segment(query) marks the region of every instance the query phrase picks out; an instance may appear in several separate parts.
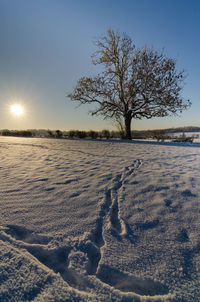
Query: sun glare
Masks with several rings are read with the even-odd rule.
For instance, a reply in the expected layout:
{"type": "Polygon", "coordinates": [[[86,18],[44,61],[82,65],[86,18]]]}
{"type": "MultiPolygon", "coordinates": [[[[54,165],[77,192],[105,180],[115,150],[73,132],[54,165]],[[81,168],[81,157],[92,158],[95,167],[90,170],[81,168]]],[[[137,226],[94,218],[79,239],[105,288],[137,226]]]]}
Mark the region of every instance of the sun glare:
{"type": "Polygon", "coordinates": [[[13,104],[12,106],[11,104],[11,108],[10,106],[12,114],[16,116],[20,116],[23,115],[24,111],[22,106],[18,104],[13,104]]]}

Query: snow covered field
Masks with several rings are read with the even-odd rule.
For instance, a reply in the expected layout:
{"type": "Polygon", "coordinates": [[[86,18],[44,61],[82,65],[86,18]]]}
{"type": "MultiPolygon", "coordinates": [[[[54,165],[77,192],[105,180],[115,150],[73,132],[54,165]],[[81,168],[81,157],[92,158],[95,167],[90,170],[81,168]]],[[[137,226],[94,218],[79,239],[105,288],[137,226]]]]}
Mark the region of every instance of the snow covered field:
{"type": "Polygon", "coordinates": [[[159,143],[75,140],[68,140],[0,137],[0,301],[196,301],[200,300],[200,144],[191,145],[159,143]]]}

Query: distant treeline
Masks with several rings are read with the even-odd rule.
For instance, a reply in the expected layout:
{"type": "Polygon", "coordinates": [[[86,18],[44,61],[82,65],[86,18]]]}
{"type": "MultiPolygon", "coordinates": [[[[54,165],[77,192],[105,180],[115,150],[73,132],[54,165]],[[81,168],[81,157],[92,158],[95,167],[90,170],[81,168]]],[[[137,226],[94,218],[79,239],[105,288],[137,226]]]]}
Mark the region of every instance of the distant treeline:
{"type": "Polygon", "coordinates": [[[194,132],[200,132],[200,127],[192,126],[186,126],[188,127],[183,127],[171,128],[165,129],[163,130],[167,133],[177,133],[181,132],[179,133],[194,132]]]}
{"type": "Polygon", "coordinates": [[[72,130],[67,131],[55,130],[46,130],[42,129],[38,130],[35,129],[31,130],[13,130],[3,129],[5,130],[0,130],[0,135],[3,136],[27,137],[34,137],[65,138],[82,138],[99,139],[103,138],[107,139],[112,138],[123,138],[123,134],[119,132],[115,131],[110,131],[106,129],[101,131],[96,131],[92,130],[88,131],[72,130]]]}
{"type": "Polygon", "coordinates": [[[5,136],[9,136],[24,137],[32,137],[33,135],[31,131],[27,130],[11,130],[3,129],[5,130],[0,130],[0,135],[5,136]]]}
{"type": "MultiPolygon", "coordinates": [[[[4,136],[27,137],[34,137],[69,138],[77,138],[81,139],[85,138],[94,139],[123,139],[124,135],[123,131],[112,131],[105,129],[101,131],[96,131],[92,130],[88,131],[78,130],[71,130],[67,131],[55,130],[36,129],[26,130],[11,130],[5,129],[0,131],[0,135],[4,136]]],[[[170,128],[166,129],[146,130],[136,130],[132,131],[132,135],[133,139],[148,139],[150,138],[159,139],[166,138],[164,139],[170,138],[170,134],[177,133],[196,132],[200,132],[200,127],[195,127],[192,126],[188,127],[170,128]]]]}

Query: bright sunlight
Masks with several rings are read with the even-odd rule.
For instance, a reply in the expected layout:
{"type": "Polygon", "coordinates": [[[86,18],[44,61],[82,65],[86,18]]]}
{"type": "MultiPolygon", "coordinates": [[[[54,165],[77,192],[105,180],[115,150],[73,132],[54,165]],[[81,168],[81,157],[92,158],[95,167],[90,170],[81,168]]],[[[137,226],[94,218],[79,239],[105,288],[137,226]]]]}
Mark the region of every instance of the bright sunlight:
{"type": "Polygon", "coordinates": [[[13,106],[12,104],[10,108],[12,113],[12,114],[16,116],[20,116],[23,115],[24,111],[22,106],[18,104],[13,104],[13,106]]]}

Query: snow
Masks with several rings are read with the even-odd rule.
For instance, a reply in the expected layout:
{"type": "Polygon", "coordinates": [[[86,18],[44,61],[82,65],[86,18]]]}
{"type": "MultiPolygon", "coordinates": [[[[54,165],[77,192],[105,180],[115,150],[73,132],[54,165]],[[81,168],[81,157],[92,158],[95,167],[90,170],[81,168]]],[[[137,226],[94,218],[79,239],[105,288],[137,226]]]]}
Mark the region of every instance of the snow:
{"type": "Polygon", "coordinates": [[[199,143],[191,144],[144,142],[102,141],[0,137],[0,173],[1,177],[0,188],[0,301],[199,301],[200,293],[200,225],[199,221],[200,171],[200,147],[199,143]]]}

